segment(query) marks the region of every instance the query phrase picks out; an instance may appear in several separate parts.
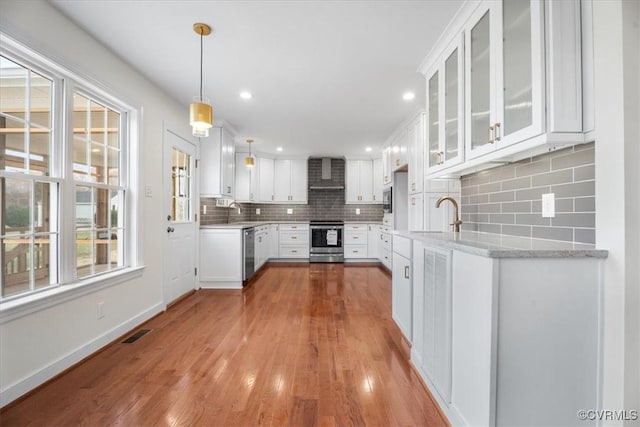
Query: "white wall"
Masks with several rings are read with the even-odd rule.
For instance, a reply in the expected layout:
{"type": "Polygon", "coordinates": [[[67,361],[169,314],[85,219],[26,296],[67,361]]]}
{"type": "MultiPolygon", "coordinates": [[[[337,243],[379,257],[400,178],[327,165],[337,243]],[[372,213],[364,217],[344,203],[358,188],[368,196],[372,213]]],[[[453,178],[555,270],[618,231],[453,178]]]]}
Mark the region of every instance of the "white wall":
{"type": "MultiPolygon", "coordinates": [[[[109,92],[143,111],[140,148],[140,185],[153,185],[153,197],[147,198],[135,194],[141,204],[142,261],[146,266],[142,277],[92,293],[33,314],[0,325],[0,407],[4,405],[164,309],[162,290],[163,245],[157,243],[162,240],[164,223],[162,201],[162,163],[163,120],[174,124],[174,129],[182,131],[177,124],[187,123],[187,106],[180,105],[70,21],[46,1],[2,1],[0,17],[0,29],[11,37],[72,71],[105,87],[109,92]],[[100,301],[104,302],[105,317],[97,321],[96,304],[100,301]]],[[[188,135],[189,129],[185,126],[184,132],[188,135]]]]}
{"type": "MultiPolygon", "coordinates": [[[[638,111],[638,75],[638,1],[593,1],[596,141],[596,243],[598,247],[609,250],[609,257],[605,263],[603,274],[604,286],[603,302],[604,306],[602,360],[602,409],[635,411],[640,408],[638,393],[640,359],[638,353],[640,299],[638,295],[640,284],[638,277],[640,226],[638,206],[640,202],[640,183],[638,145],[638,126],[640,115],[638,111]]],[[[623,422],[605,422],[615,426],[623,422]]]]}

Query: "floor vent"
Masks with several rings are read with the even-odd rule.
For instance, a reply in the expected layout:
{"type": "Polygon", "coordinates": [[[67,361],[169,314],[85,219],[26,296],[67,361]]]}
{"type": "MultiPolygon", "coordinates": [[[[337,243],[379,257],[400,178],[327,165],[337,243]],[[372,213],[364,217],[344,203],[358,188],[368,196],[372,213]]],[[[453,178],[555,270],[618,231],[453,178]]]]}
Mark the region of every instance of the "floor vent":
{"type": "Polygon", "coordinates": [[[129,344],[134,342],[152,330],[149,329],[142,329],[137,332],[129,337],[121,343],[125,343],[129,344]]]}

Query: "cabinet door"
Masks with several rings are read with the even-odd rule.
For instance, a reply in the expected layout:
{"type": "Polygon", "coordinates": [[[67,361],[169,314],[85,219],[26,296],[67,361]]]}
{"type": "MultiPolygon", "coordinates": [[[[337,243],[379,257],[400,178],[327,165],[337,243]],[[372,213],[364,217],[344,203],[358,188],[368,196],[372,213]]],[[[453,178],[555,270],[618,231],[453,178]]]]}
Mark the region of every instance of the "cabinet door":
{"type": "Polygon", "coordinates": [[[367,229],[367,242],[368,246],[367,250],[369,258],[380,259],[380,251],[381,235],[380,226],[376,224],[368,224],[367,229]]]}
{"type": "Polygon", "coordinates": [[[290,175],[290,201],[297,202],[307,202],[307,160],[305,159],[290,160],[290,166],[291,170],[290,175]]]}
{"type": "Polygon", "coordinates": [[[358,203],[360,198],[360,161],[356,160],[346,160],[345,187],[345,195],[346,203],[358,203]]]}
{"type": "Polygon", "coordinates": [[[252,201],[251,194],[251,169],[245,166],[244,160],[247,155],[246,153],[236,153],[235,182],[234,188],[235,192],[235,201],[244,202],[252,201]]]}
{"type": "Polygon", "coordinates": [[[289,202],[291,194],[290,190],[291,182],[291,160],[276,159],[274,162],[274,201],[279,202],[289,202]]]}
{"type": "Polygon", "coordinates": [[[424,193],[414,194],[409,196],[408,226],[409,231],[420,231],[424,230],[424,193]]]}
{"type": "Polygon", "coordinates": [[[464,81],[463,54],[463,39],[460,37],[455,39],[446,51],[442,65],[442,76],[440,98],[442,100],[441,117],[442,136],[440,140],[441,144],[441,154],[444,167],[463,162],[464,146],[464,124],[462,119],[464,112],[464,100],[462,86],[464,81]]]}
{"type": "Polygon", "coordinates": [[[409,194],[421,193],[423,189],[423,178],[424,172],[423,168],[424,156],[424,131],[425,115],[421,113],[420,117],[413,121],[408,130],[409,155],[408,162],[409,194]]]}
{"type": "Polygon", "coordinates": [[[391,156],[392,147],[388,145],[383,151],[382,163],[383,173],[383,186],[388,185],[392,183],[392,179],[391,156]]]}
{"type": "Polygon", "coordinates": [[[220,128],[212,128],[210,132],[210,136],[208,140],[200,144],[200,164],[198,168],[200,175],[200,192],[201,196],[214,197],[219,197],[223,195],[222,188],[222,172],[221,168],[222,162],[222,137],[220,128]]]}
{"type": "Polygon", "coordinates": [[[411,342],[412,334],[411,326],[412,324],[412,304],[411,273],[411,265],[410,260],[396,253],[392,253],[393,262],[392,269],[392,317],[409,342],[411,342]]]}
{"type": "Polygon", "coordinates": [[[259,173],[259,200],[262,202],[274,202],[274,160],[269,158],[264,158],[260,157],[258,160],[259,166],[258,175],[259,173]]]}
{"type": "Polygon", "coordinates": [[[269,258],[277,259],[279,255],[279,233],[278,228],[279,228],[277,224],[271,224],[269,232],[269,258]]]}
{"type": "Polygon", "coordinates": [[[408,132],[408,129],[402,129],[394,139],[392,146],[392,162],[391,169],[394,171],[403,168],[407,163],[408,132]]]}
{"type": "Polygon", "coordinates": [[[372,173],[372,193],[373,191],[372,200],[375,203],[382,203],[383,183],[383,163],[382,159],[374,159],[372,165],[373,168],[372,173]]]}
{"type": "Polygon", "coordinates": [[[224,196],[233,197],[234,192],[233,188],[235,164],[235,147],[233,135],[227,130],[223,129],[222,131],[223,145],[222,162],[223,160],[222,169],[223,173],[222,180],[222,191],[224,196]]]}
{"type": "Polygon", "coordinates": [[[359,177],[360,199],[360,203],[369,203],[373,202],[373,163],[368,160],[360,160],[359,163],[359,177]]]}

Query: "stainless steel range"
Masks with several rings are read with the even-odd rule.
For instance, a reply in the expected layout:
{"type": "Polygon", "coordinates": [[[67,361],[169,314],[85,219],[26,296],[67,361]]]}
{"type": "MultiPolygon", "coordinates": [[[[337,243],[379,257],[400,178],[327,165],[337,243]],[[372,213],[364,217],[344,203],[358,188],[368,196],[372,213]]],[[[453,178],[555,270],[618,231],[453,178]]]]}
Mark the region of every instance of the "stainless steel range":
{"type": "Polygon", "coordinates": [[[343,245],[344,225],[343,221],[310,221],[310,243],[309,256],[310,262],[344,262],[344,249],[343,245]]]}

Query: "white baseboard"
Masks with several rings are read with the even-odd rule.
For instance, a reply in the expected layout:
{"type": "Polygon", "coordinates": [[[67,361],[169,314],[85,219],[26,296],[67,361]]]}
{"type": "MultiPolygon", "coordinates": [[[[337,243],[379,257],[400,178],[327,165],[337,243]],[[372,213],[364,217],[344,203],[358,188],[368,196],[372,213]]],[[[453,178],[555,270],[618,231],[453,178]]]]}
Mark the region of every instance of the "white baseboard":
{"type": "Polygon", "coordinates": [[[53,362],[34,373],[0,391],[0,408],[5,406],[77,363],[109,344],[113,341],[157,314],[165,310],[165,304],[159,303],[132,318],[82,346],[63,357],[53,362]]]}
{"type": "Polygon", "coordinates": [[[243,289],[242,281],[204,281],[200,282],[200,289],[243,289]]]}

